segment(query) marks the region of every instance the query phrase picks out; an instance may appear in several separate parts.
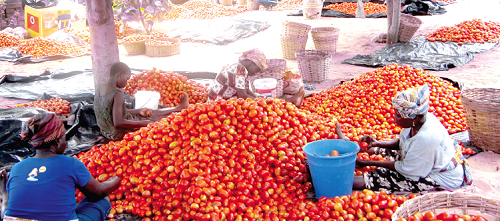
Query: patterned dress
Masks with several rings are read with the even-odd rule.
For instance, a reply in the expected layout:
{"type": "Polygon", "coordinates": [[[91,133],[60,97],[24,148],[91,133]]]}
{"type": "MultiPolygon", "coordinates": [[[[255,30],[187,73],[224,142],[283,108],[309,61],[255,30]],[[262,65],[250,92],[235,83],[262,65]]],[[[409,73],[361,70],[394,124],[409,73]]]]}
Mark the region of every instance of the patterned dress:
{"type": "Polygon", "coordinates": [[[229,99],[237,96],[237,92],[236,89],[249,89],[248,72],[244,66],[239,63],[228,65],[223,68],[223,69],[216,77],[214,85],[211,88],[209,92],[209,100],[215,100],[223,98],[224,99],[229,99]]]}

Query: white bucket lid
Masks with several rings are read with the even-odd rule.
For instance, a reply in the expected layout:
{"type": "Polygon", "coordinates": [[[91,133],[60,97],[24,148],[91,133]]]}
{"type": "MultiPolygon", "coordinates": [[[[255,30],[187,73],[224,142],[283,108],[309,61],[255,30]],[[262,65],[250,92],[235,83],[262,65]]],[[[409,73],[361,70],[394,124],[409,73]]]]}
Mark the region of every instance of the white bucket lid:
{"type": "Polygon", "coordinates": [[[261,79],[257,79],[254,81],[254,85],[256,92],[261,93],[269,93],[276,89],[277,84],[277,80],[273,78],[263,78],[261,79]]]}

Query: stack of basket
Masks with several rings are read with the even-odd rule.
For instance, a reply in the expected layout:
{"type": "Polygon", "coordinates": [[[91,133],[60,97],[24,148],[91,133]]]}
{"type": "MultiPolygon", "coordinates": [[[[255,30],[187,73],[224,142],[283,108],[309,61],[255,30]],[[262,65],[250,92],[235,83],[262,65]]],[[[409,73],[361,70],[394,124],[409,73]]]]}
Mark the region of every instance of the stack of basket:
{"type": "Polygon", "coordinates": [[[414,16],[409,15],[402,13],[401,14],[400,26],[398,34],[398,40],[399,42],[408,43],[419,28],[421,26],[422,22],[420,19],[414,16]]]}
{"type": "Polygon", "coordinates": [[[309,33],[311,29],[310,25],[294,22],[288,21],[284,21],[282,27],[281,42],[283,58],[288,59],[296,59],[295,54],[296,51],[305,49],[309,33]]]}
{"type": "Polygon", "coordinates": [[[296,54],[299,70],[304,82],[309,82],[320,83],[326,81],[330,72],[332,57],[333,53],[329,51],[317,50],[297,50],[296,54]]]}
{"type": "Polygon", "coordinates": [[[497,144],[500,142],[500,89],[490,88],[470,88],[462,91],[461,96],[461,100],[465,111],[469,133],[470,140],[473,145],[487,151],[492,151],[496,153],[500,153],[500,145],[497,144]]]}
{"type": "Polygon", "coordinates": [[[332,52],[336,52],[336,46],[339,36],[340,29],[332,27],[314,27],[316,28],[312,28],[311,33],[314,42],[315,48],[315,49],[324,50],[332,52]]]}

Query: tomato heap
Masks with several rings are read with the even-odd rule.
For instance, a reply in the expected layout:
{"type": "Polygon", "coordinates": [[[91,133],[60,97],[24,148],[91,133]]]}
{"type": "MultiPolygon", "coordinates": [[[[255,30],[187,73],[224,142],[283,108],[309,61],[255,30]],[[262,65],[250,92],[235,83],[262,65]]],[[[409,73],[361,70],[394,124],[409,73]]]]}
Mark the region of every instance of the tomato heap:
{"type": "MultiPolygon", "coordinates": [[[[177,219],[209,220],[209,218],[232,219],[268,217],[296,219],[320,214],[318,208],[313,209],[308,206],[309,213],[299,207],[307,205],[306,196],[312,186],[307,177],[302,148],[306,143],[321,139],[337,139],[334,129],[335,122],[328,121],[321,117],[299,109],[295,105],[276,98],[257,98],[256,100],[244,99],[219,100],[201,104],[192,104],[188,108],[126,135],[122,141],[113,141],[100,147],[93,147],[90,151],[78,154],[77,158],[82,161],[97,180],[104,181],[115,175],[121,177],[121,187],[110,195],[115,214],[125,212],[148,217],[154,216],[152,220],[177,219]]],[[[84,196],[77,192],[77,200],[84,196]]]]}
{"type": "Polygon", "coordinates": [[[11,47],[16,46],[18,45],[20,41],[19,38],[16,37],[12,35],[2,32],[0,32],[0,47],[11,47]]]}
{"type": "Polygon", "coordinates": [[[431,211],[427,211],[422,214],[422,213],[418,212],[414,214],[410,217],[405,219],[406,218],[399,218],[398,221],[438,221],[436,220],[445,221],[486,221],[488,220],[479,215],[465,215],[451,214],[447,212],[443,212],[439,214],[434,213],[436,212],[431,211]]]}
{"type": "MultiPolygon", "coordinates": [[[[357,3],[353,2],[341,2],[343,3],[335,4],[331,4],[325,7],[325,9],[335,10],[338,11],[353,15],[356,15],[357,7],[357,3]]],[[[363,6],[365,15],[369,14],[380,13],[387,13],[387,9],[386,5],[369,2],[365,3],[363,3],[363,6]]]]}
{"type": "Polygon", "coordinates": [[[66,32],[74,35],[78,37],[89,44],[91,43],[90,34],[89,30],[84,30],[71,28],[67,27],[69,28],[62,29],[66,32]]]}
{"type": "Polygon", "coordinates": [[[472,19],[474,20],[465,21],[451,27],[443,27],[425,36],[428,41],[440,41],[445,42],[449,41],[456,42],[460,45],[464,43],[483,43],[488,42],[495,43],[499,41],[500,37],[500,23],[496,22],[484,22],[480,19],[472,19]]]}
{"type": "Polygon", "coordinates": [[[133,35],[126,37],[122,39],[122,42],[131,42],[144,41],[148,39],[147,35],[133,35]]]}
{"type": "MultiPolygon", "coordinates": [[[[382,156],[383,155],[377,154],[373,154],[371,155],[366,152],[359,152],[357,155],[357,159],[364,160],[384,161],[387,161],[387,159],[382,156]]],[[[376,166],[367,166],[360,168],[356,167],[355,170],[355,175],[362,175],[363,173],[367,173],[377,168],[376,166]]]]}
{"type": "Polygon", "coordinates": [[[18,50],[24,55],[31,55],[34,59],[38,58],[55,55],[65,55],[78,56],[86,54],[90,52],[90,47],[74,43],[59,41],[52,39],[41,37],[37,37],[30,40],[21,41],[18,46],[18,50]]]}
{"type": "Polygon", "coordinates": [[[147,70],[132,76],[124,90],[131,95],[135,95],[136,92],[142,90],[159,92],[161,96],[159,103],[167,107],[172,107],[180,105],[179,95],[185,92],[188,94],[190,103],[205,103],[208,97],[208,88],[192,80],[188,80],[187,77],[171,72],[154,69],[150,70],[147,70]]]}
{"type": "Polygon", "coordinates": [[[43,109],[52,112],[62,115],[69,115],[71,110],[70,103],[67,101],[58,97],[56,98],[52,98],[49,100],[39,100],[27,103],[14,105],[12,106],[6,106],[7,108],[26,107],[35,107],[43,109]]]}
{"type": "Polygon", "coordinates": [[[382,140],[395,139],[401,130],[394,122],[394,110],[392,106],[392,99],[399,92],[428,83],[430,91],[429,111],[435,115],[447,129],[450,134],[466,130],[466,120],[463,107],[460,98],[460,91],[447,81],[432,75],[421,69],[413,68],[407,65],[402,66],[391,64],[367,73],[352,81],[345,82],[304,99],[301,109],[306,109],[326,117],[335,117],[343,125],[342,130],[345,136],[352,140],[357,141],[364,135],[370,135],[382,140]]]}
{"type": "Polygon", "coordinates": [[[274,7],[272,7],[272,9],[277,11],[284,10],[292,10],[301,9],[303,4],[302,1],[303,0],[284,0],[280,2],[274,7]]]}
{"type": "Polygon", "coordinates": [[[201,20],[212,19],[220,17],[225,17],[237,15],[247,11],[246,6],[236,6],[230,7],[224,6],[220,4],[216,4],[211,1],[196,0],[192,0],[185,3],[180,6],[176,6],[176,8],[164,18],[167,20],[186,19],[196,19],[201,20]]]}
{"type": "Polygon", "coordinates": [[[117,37],[118,38],[120,38],[131,35],[132,34],[135,32],[134,29],[133,29],[125,23],[125,25],[123,22],[115,20],[115,29],[117,37]],[[123,25],[123,29],[121,32],[120,30],[123,25]]]}

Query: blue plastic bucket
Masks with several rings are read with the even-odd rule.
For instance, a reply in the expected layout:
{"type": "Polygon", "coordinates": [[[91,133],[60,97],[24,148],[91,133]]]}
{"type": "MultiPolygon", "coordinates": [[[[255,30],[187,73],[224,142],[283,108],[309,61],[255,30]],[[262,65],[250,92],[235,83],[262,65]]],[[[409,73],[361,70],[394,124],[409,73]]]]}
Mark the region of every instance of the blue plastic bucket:
{"type": "Polygon", "coordinates": [[[337,140],[320,140],[309,143],[302,148],[307,157],[309,167],[313,182],[313,184],[317,198],[324,196],[331,198],[338,196],[348,195],[352,193],[352,189],[355,169],[356,156],[360,149],[358,144],[354,142],[336,139],[337,140]],[[332,157],[325,157],[331,154],[332,150],[337,150],[340,156],[332,157]]]}

